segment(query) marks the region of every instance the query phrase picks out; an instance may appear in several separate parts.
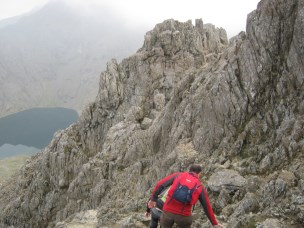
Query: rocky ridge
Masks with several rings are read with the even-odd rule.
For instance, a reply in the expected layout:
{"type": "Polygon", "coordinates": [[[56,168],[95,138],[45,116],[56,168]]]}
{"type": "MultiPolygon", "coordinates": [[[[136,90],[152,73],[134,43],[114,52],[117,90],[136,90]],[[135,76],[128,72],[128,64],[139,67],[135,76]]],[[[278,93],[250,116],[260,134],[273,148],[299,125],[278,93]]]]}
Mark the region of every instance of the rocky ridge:
{"type": "MultiPolygon", "coordinates": [[[[173,171],[185,170],[193,162],[202,164],[204,171],[204,180],[219,221],[229,227],[300,227],[304,222],[303,128],[304,122],[303,82],[304,32],[304,0],[261,0],[257,9],[248,16],[246,33],[242,32],[228,42],[225,31],[196,19],[194,27],[191,22],[182,23],[174,20],[165,21],[146,34],[144,45],[137,53],[119,63],[113,59],[107,65],[106,71],[101,74],[98,96],[83,112],[77,123],[65,130],[57,132],[51,144],[42,152],[34,157],[9,181],[4,184],[0,191],[0,224],[5,227],[71,227],[75,224],[88,224],[92,227],[147,227],[147,220],[143,216],[147,199],[156,180],[173,171]]],[[[211,227],[201,209],[196,206],[194,227],[211,227]]]]}

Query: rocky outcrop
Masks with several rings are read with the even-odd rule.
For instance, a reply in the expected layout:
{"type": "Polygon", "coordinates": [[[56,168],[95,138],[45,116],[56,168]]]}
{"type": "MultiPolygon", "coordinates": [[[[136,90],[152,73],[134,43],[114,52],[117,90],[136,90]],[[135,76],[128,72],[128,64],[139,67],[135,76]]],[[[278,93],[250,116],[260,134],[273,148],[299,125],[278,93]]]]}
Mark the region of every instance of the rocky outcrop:
{"type": "Polygon", "coordinates": [[[66,222],[60,222],[56,224],[56,228],[92,228],[96,227],[98,222],[97,217],[97,211],[95,210],[90,210],[86,211],[83,211],[75,214],[72,219],[68,219],[70,220],[66,222]]]}
{"type": "MultiPolygon", "coordinates": [[[[59,227],[79,222],[79,214],[84,216],[92,210],[97,211],[97,227],[146,227],[147,221],[143,216],[147,199],[155,182],[168,173],[187,169],[190,164],[199,163],[203,165],[204,179],[218,219],[228,227],[299,227],[303,222],[303,193],[304,189],[303,142],[304,109],[303,96],[303,17],[304,0],[261,0],[257,9],[248,16],[246,33],[242,32],[228,43],[224,31],[197,20],[194,26],[190,22],[182,23],[172,20],[165,21],[146,34],[144,45],[137,53],[119,63],[114,60],[110,61],[101,76],[98,96],[95,102],[89,105],[76,124],[63,131],[58,132],[49,146],[25,165],[0,191],[0,223],[4,226],[27,227],[59,227]]],[[[210,227],[209,223],[201,210],[196,206],[194,227],[210,227]]],[[[93,215],[89,220],[96,221],[93,215]]]]}

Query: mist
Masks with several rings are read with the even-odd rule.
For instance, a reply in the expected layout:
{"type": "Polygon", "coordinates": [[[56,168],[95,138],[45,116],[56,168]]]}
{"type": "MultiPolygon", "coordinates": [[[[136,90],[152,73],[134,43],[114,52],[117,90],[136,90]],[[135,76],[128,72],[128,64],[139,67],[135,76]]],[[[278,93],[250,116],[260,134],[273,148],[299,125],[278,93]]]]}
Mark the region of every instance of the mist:
{"type": "Polygon", "coordinates": [[[106,7],[90,8],[79,10],[79,6],[72,7],[68,4],[61,1],[52,1],[42,7],[20,17],[0,22],[0,55],[1,59],[0,72],[0,117],[26,109],[34,107],[64,107],[73,109],[79,112],[90,102],[94,101],[98,89],[100,73],[105,69],[107,61],[113,58],[120,60],[134,53],[142,46],[145,32],[148,28],[131,28],[125,25],[121,18],[106,7]]]}

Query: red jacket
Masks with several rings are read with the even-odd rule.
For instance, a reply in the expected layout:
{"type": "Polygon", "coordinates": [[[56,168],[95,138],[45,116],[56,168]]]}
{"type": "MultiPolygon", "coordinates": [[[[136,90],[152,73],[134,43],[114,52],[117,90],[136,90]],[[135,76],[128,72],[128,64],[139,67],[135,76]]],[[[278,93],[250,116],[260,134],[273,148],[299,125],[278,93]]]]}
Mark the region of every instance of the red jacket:
{"type": "Polygon", "coordinates": [[[152,200],[156,202],[159,194],[166,188],[171,185],[172,185],[168,193],[168,196],[164,205],[163,210],[171,213],[178,214],[185,216],[191,216],[191,212],[193,207],[196,203],[199,200],[204,209],[205,212],[212,225],[217,225],[218,223],[216,219],[205,188],[200,181],[197,174],[191,172],[187,174],[191,174],[197,181],[199,187],[193,192],[191,204],[184,204],[179,202],[171,198],[179,182],[177,177],[184,173],[174,173],[164,178],[157,183],[153,191],[152,196],[152,200]]]}

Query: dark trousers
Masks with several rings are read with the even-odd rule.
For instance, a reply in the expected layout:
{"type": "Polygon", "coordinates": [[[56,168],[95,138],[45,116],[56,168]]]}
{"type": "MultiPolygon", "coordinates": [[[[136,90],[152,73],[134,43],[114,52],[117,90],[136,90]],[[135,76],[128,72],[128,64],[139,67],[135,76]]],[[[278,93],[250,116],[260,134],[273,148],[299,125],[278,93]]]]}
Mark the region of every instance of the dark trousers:
{"type": "Polygon", "coordinates": [[[174,223],[180,228],[191,228],[192,220],[193,222],[192,216],[186,216],[175,214],[169,212],[163,211],[163,212],[160,219],[160,223],[162,228],[170,228],[172,227],[174,223]]]}
{"type": "Polygon", "coordinates": [[[158,226],[158,225],[160,218],[159,214],[154,213],[156,212],[155,210],[151,210],[151,217],[150,224],[150,228],[157,228],[158,226]]]}

